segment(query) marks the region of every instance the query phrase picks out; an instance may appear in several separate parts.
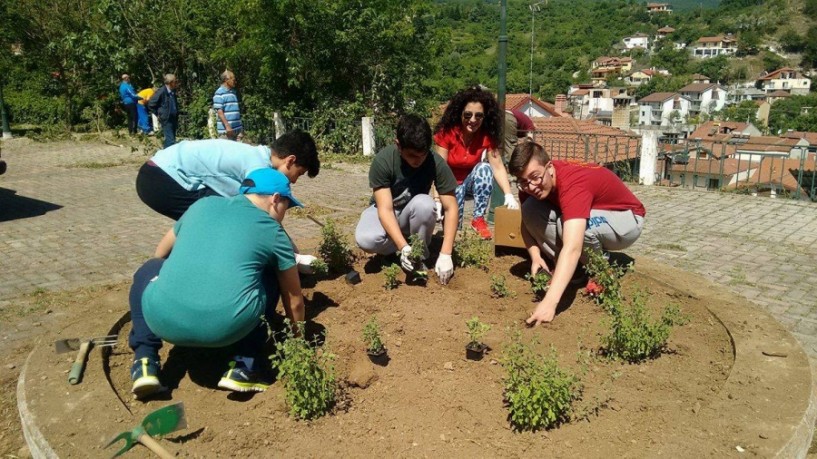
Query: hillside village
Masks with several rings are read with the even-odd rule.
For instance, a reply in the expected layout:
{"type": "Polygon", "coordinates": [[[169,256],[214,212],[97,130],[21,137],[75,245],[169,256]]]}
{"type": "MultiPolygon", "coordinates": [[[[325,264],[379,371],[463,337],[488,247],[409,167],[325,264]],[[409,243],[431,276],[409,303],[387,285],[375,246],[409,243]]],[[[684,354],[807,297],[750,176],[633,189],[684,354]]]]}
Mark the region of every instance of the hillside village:
{"type": "MultiPolygon", "coordinates": [[[[730,33],[713,36],[702,36],[688,43],[678,40],[675,27],[663,26],[653,34],[637,33],[624,37],[612,48],[621,54],[597,56],[591,63],[587,73],[588,81],[572,84],[565,93],[556,95],[552,103],[524,94],[508,94],[506,108],[526,112],[534,121],[543,142],[548,138],[547,131],[569,131],[576,134],[580,150],[592,150],[579,136],[598,135],[626,139],[651,131],[657,134],[660,152],[656,173],[657,182],[667,185],[717,189],[742,189],[741,182],[752,185],[752,193],[796,195],[803,199],[814,196],[815,157],[817,153],[817,132],[770,127],[770,114],[792,96],[810,96],[813,73],[785,65],[756,75],[734,78],[729,83],[698,73],[681,76],[683,86],[673,91],[646,91],[658,81],[679,80],[669,69],[644,65],[648,57],[662,49],[685,52],[694,63],[717,59],[725,66],[732,61],[740,61],[738,37],[730,33]]],[[[648,3],[647,7],[650,15],[670,15],[673,11],[670,3],[648,3]]],[[[796,115],[808,115],[816,107],[802,106],[796,115]]],[[[599,162],[618,162],[621,158],[614,154],[599,162]]],[[[784,63],[785,55],[770,48],[765,52],[777,54],[784,63]]],[[[627,139],[624,143],[634,149],[636,144],[627,139]]]]}

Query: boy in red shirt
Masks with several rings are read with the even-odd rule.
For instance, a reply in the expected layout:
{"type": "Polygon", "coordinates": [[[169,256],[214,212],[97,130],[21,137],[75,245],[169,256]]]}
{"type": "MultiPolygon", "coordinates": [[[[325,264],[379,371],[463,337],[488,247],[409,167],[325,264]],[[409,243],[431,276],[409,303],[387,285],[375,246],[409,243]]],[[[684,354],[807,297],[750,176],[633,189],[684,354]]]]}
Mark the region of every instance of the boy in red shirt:
{"type": "Polygon", "coordinates": [[[531,258],[531,276],[541,269],[551,272],[544,261],[543,255],[556,262],[551,284],[545,296],[526,323],[533,325],[552,321],[561,298],[583,256],[584,246],[593,250],[622,250],[632,245],[640,235],[644,224],[645,207],[613,172],[597,164],[552,160],[541,145],[531,142],[526,142],[516,147],[510,160],[509,170],[517,179],[519,189],[535,199],[526,199],[522,207],[522,235],[531,258]]]}

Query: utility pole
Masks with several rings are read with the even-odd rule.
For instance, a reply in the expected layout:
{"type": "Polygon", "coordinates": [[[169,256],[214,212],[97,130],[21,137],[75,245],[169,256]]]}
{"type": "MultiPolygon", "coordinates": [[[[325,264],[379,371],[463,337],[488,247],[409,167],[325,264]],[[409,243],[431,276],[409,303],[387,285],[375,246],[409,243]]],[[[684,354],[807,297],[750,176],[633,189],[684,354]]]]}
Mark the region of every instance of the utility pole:
{"type": "MultiPolygon", "coordinates": [[[[541,1],[534,4],[529,5],[532,20],[531,25],[531,40],[530,63],[529,90],[529,98],[532,98],[532,82],[533,66],[534,48],[535,44],[534,40],[535,26],[535,13],[541,11],[540,6],[547,3],[546,1],[541,1]]],[[[530,115],[530,109],[529,111],[528,115],[530,115]]]]}

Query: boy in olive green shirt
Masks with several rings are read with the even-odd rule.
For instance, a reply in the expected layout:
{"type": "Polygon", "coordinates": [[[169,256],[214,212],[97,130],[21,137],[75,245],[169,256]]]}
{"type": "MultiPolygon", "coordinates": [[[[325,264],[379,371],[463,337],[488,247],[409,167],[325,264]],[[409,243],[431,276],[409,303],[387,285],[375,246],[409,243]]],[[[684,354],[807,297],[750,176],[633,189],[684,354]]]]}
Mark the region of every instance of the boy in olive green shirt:
{"type": "Polygon", "coordinates": [[[252,171],[243,182],[238,197],[207,197],[194,203],[159,244],[153,259],[149,260],[135,273],[130,299],[133,326],[128,343],[135,353],[135,361],[132,368],[133,392],[140,399],[163,389],[158,378],[160,365],[158,353],[163,341],[190,347],[223,347],[236,344],[236,357],[218,384],[221,388],[237,391],[264,391],[271,382],[269,362],[261,353],[268,334],[261,319],[274,311],[280,296],[289,319],[294,322],[304,321],[304,306],[292,244],[280,224],[289,206],[302,206],[291,194],[289,179],[271,167],[252,171]]]}

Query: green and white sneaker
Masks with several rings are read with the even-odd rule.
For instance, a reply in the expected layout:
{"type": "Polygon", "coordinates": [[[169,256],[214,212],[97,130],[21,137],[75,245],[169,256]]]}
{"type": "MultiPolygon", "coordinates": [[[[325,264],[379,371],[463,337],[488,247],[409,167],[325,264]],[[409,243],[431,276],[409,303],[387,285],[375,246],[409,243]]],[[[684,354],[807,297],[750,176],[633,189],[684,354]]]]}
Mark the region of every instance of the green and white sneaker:
{"type": "Polygon", "coordinates": [[[242,365],[237,365],[237,361],[232,361],[229,365],[230,369],[223,375],[218,384],[218,388],[239,392],[264,392],[273,383],[274,379],[270,371],[251,371],[247,369],[242,365]]]}
{"type": "Polygon", "coordinates": [[[159,392],[166,390],[161,384],[158,377],[160,367],[159,362],[146,357],[134,361],[131,370],[131,376],[133,383],[132,392],[137,399],[143,399],[159,392]]]}

